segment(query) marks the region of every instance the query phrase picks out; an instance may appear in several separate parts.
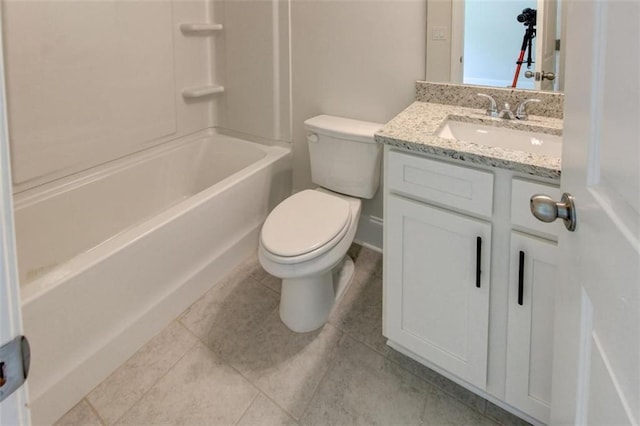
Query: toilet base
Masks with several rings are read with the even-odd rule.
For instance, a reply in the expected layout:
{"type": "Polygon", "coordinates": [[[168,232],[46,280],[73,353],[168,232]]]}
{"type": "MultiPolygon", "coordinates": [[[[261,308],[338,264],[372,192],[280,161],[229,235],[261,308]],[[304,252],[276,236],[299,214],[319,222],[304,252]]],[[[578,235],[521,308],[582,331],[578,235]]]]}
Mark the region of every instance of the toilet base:
{"type": "Polygon", "coordinates": [[[295,332],[309,332],[317,329],[326,323],[333,307],[345,292],[352,280],[355,268],[353,260],[349,256],[345,256],[338,266],[325,273],[308,277],[283,279],[279,312],[281,320],[290,329],[295,332]]]}

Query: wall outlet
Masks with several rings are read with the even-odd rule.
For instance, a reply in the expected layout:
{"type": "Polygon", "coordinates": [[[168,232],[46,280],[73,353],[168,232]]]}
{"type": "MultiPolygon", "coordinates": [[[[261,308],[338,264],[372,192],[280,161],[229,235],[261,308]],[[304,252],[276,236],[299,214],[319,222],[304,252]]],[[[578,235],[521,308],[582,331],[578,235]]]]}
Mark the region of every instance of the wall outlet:
{"type": "Polygon", "coordinates": [[[449,31],[448,27],[444,26],[434,26],[432,30],[432,40],[447,40],[447,36],[449,32],[449,31]]]}

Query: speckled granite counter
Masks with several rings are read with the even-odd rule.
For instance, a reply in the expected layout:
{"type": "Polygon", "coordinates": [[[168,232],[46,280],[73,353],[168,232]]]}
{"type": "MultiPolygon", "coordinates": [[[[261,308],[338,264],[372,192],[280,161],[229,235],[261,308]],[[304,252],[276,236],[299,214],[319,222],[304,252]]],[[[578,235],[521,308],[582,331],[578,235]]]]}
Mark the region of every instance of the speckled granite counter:
{"type": "Polygon", "coordinates": [[[562,135],[562,120],[558,118],[535,116],[530,115],[528,121],[504,120],[487,116],[483,109],[468,108],[454,105],[416,101],[385,125],[375,136],[376,141],[408,150],[483,165],[507,169],[531,175],[554,179],[560,179],[561,158],[559,158],[496,147],[492,147],[437,137],[438,129],[447,117],[452,116],[455,120],[471,122],[488,125],[497,125],[510,128],[562,135]]]}
{"type": "Polygon", "coordinates": [[[425,102],[461,106],[471,108],[484,108],[488,106],[487,100],[477,96],[478,92],[492,96],[496,101],[499,108],[507,102],[513,107],[522,101],[532,98],[538,99],[542,102],[528,105],[527,110],[531,115],[550,117],[563,119],[564,94],[557,92],[541,91],[494,87],[478,86],[450,83],[437,83],[422,81],[416,81],[416,96],[415,100],[425,102]]]}

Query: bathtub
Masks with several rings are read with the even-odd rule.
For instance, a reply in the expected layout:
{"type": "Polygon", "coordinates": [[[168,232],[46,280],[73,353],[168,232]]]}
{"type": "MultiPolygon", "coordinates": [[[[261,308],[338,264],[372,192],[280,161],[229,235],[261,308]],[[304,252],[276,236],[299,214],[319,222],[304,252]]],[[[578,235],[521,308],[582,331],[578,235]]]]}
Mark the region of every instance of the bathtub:
{"type": "Polygon", "coordinates": [[[26,191],[15,195],[15,217],[24,327],[32,347],[32,361],[29,381],[30,400],[34,424],[51,423],[70,408],[143,344],[247,257],[256,250],[260,227],[270,210],[291,192],[291,154],[288,148],[258,144],[210,131],[185,140],[173,142],[99,167],[71,179],[26,191]]]}

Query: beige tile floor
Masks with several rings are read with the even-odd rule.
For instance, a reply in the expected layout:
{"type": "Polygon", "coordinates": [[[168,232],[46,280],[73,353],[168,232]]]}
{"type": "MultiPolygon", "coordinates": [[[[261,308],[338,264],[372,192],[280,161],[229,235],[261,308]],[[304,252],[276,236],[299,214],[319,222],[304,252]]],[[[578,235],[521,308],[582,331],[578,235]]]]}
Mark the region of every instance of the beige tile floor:
{"type": "Polygon", "coordinates": [[[349,252],[356,262],[356,273],[352,284],[332,314],[328,324],[313,333],[298,334],[289,331],[279,320],[278,309],[280,282],[263,271],[255,257],[247,261],[190,307],[107,378],[58,421],[55,425],[136,425],[155,424],[178,425],[457,425],[517,425],[526,423],[423,366],[388,347],[381,333],[382,313],[382,258],[375,252],[354,244],[349,252]]]}

